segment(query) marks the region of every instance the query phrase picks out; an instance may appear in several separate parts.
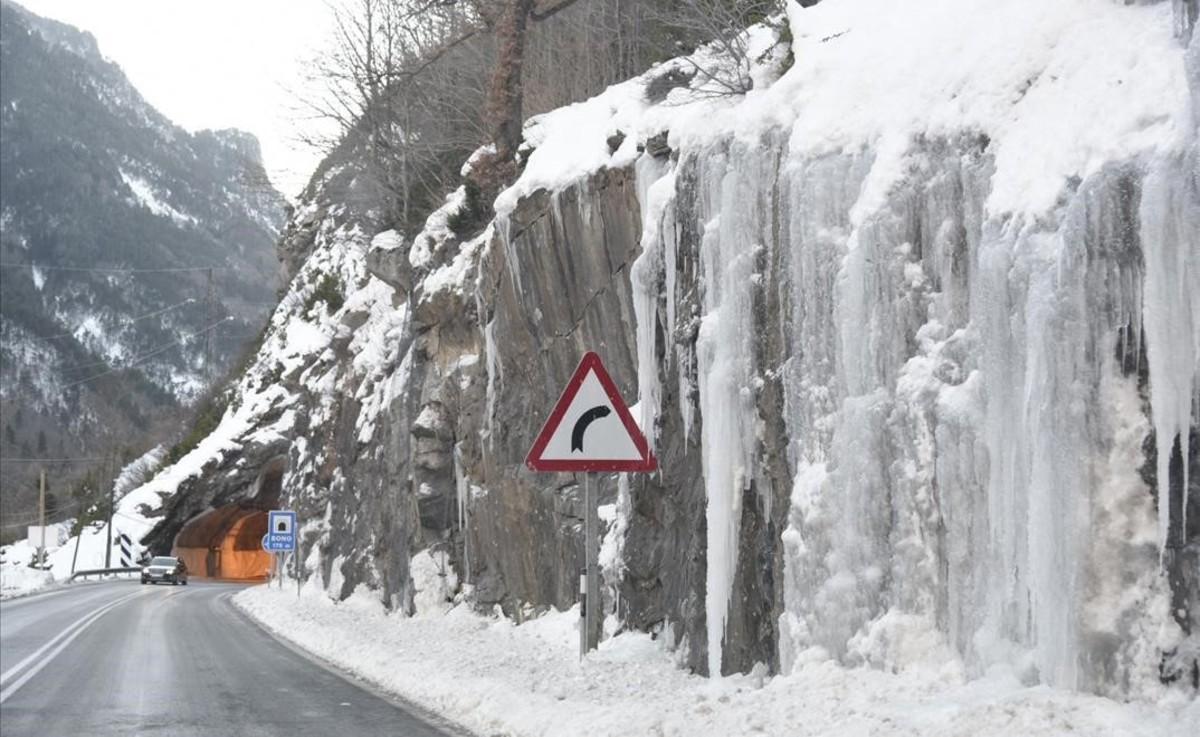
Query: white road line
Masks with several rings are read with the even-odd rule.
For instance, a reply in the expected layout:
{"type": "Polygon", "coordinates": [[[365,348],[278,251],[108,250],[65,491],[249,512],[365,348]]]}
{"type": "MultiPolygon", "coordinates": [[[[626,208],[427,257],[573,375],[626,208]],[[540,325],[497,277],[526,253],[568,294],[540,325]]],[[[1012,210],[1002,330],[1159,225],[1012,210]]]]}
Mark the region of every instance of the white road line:
{"type": "Polygon", "coordinates": [[[61,640],[66,639],[63,643],[23,676],[0,693],[0,704],[47,664],[84,629],[109,610],[129,599],[140,595],[144,592],[138,591],[120,598],[95,611],[88,613],[65,628],[53,638],[0,676],[0,684],[5,683],[61,640]]]}

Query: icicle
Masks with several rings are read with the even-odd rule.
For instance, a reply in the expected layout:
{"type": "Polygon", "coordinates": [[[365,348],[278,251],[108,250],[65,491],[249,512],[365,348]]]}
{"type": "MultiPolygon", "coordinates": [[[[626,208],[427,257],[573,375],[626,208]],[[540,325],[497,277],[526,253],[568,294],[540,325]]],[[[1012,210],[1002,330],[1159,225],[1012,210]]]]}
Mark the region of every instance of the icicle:
{"type": "Polygon", "coordinates": [[[455,444],[453,453],[457,508],[457,518],[458,528],[463,541],[463,583],[469,584],[471,575],[470,556],[469,515],[470,485],[462,469],[461,456],[461,444],[455,444]]]}
{"type": "Polygon", "coordinates": [[[489,447],[494,447],[494,429],[496,393],[497,389],[496,382],[497,378],[502,376],[502,366],[500,362],[499,350],[495,341],[495,317],[484,325],[484,333],[487,376],[486,393],[486,416],[482,431],[484,438],[488,443],[489,447]]]}
{"type": "Polygon", "coordinates": [[[720,149],[710,151],[698,175],[708,197],[701,201],[701,216],[708,218],[700,246],[700,269],[704,282],[702,314],[696,349],[701,418],[702,463],[707,497],[706,615],[709,675],[714,678],[722,674],[724,636],[737,565],[742,494],[753,477],[756,430],[753,299],[756,240],[760,225],[765,221],[760,211],[765,192],[773,185],[774,158],[761,149],[749,148],[733,156],[720,149]]]}
{"type": "Polygon", "coordinates": [[[495,231],[500,238],[505,254],[507,271],[510,277],[515,294],[519,301],[523,292],[521,277],[521,269],[511,234],[512,227],[511,218],[507,215],[497,215],[495,222],[495,231]]]}
{"type": "Polygon", "coordinates": [[[642,213],[641,252],[630,269],[636,325],[640,425],[653,451],[656,447],[658,418],[661,402],[660,367],[657,361],[659,279],[663,272],[663,220],[674,199],[674,176],[669,165],[661,163],[652,156],[642,156],[637,163],[637,185],[642,213]]]}
{"type": "Polygon", "coordinates": [[[1195,397],[1200,391],[1200,267],[1196,261],[1196,244],[1200,242],[1200,203],[1188,194],[1187,161],[1164,157],[1154,163],[1144,182],[1140,213],[1141,231],[1146,271],[1143,309],[1153,424],[1157,441],[1157,466],[1159,539],[1163,552],[1171,540],[1170,517],[1170,462],[1173,446],[1177,439],[1182,443],[1185,460],[1183,467],[1183,503],[1186,510],[1189,478],[1186,458],[1190,426],[1199,419],[1191,415],[1195,397]]]}

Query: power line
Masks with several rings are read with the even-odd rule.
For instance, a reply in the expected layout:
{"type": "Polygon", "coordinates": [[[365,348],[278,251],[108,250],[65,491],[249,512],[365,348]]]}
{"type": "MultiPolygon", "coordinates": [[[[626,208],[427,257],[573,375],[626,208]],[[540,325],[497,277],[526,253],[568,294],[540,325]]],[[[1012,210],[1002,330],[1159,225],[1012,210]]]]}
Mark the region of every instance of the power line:
{"type": "Polygon", "coordinates": [[[132,318],[127,321],[129,323],[136,322],[153,317],[195,302],[198,301],[194,298],[189,298],[176,304],[138,316],[132,318]]]}
{"type": "Polygon", "coordinates": [[[197,332],[183,336],[179,340],[143,355],[128,363],[68,384],[63,385],[60,389],[68,389],[104,376],[131,368],[165,351],[183,344],[184,340],[209,332],[225,322],[234,318],[227,317],[197,332]]]}
{"type": "Polygon", "coordinates": [[[0,463],[47,463],[90,462],[104,460],[104,457],[77,457],[75,458],[0,458],[0,463]]]}
{"type": "MultiPolygon", "coordinates": [[[[125,320],[124,324],[130,324],[174,310],[197,301],[194,297],[188,299],[170,306],[125,320]]],[[[75,336],[76,331],[64,332],[59,334],[47,336],[32,336],[29,340],[36,341],[43,341],[75,336]]]]}
{"type": "MultiPolygon", "coordinates": [[[[204,366],[206,385],[211,385],[213,380],[212,373],[212,359],[213,337],[211,332],[205,336],[205,347],[204,366]]],[[[212,321],[215,311],[214,286],[214,277],[213,270],[209,269],[207,276],[207,295],[208,319],[212,321]]]]}
{"type": "Polygon", "coordinates": [[[231,267],[225,266],[168,267],[158,268],[95,267],[56,266],[32,264],[10,263],[0,263],[0,268],[15,269],[35,268],[41,271],[53,271],[103,273],[137,274],[148,273],[169,273],[214,270],[224,270],[231,267]]]}
{"type": "MultiPolygon", "coordinates": [[[[226,322],[235,319],[229,316],[197,332],[184,335],[173,342],[161,345],[152,349],[147,353],[135,358],[128,364],[120,366],[113,366],[112,370],[115,371],[136,365],[148,357],[155,355],[167,349],[181,344],[188,339],[205,333],[226,322]]],[[[95,361],[67,366],[59,366],[60,370],[66,372],[103,365],[112,366],[112,359],[104,359],[95,361]]]]}

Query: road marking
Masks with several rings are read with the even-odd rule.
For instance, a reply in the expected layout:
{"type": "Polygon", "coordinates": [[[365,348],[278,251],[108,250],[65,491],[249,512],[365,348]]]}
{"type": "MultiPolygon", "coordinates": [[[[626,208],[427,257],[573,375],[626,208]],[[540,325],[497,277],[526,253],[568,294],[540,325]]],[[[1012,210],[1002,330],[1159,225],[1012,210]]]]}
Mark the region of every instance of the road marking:
{"type": "Polygon", "coordinates": [[[139,591],[122,597],[95,611],[89,613],[74,622],[37,650],[0,675],[0,685],[7,681],[48,650],[58,644],[58,646],[22,676],[0,692],[0,704],[5,701],[50,662],[85,629],[110,610],[120,604],[143,593],[139,591]]]}

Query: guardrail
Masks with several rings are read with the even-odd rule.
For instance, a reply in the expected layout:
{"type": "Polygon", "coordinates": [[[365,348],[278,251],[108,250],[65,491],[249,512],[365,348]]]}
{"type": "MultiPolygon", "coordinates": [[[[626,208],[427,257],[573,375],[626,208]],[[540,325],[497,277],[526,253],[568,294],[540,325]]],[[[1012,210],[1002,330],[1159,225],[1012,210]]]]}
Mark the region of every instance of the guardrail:
{"type": "Polygon", "coordinates": [[[83,570],[75,572],[68,580],[73,581],[79,578],[86,578],[93,575],[99,576],[106,575],[128,573],[134,574],[141,573],[142,567],[113,567],[109,568],[83,570]]]}

